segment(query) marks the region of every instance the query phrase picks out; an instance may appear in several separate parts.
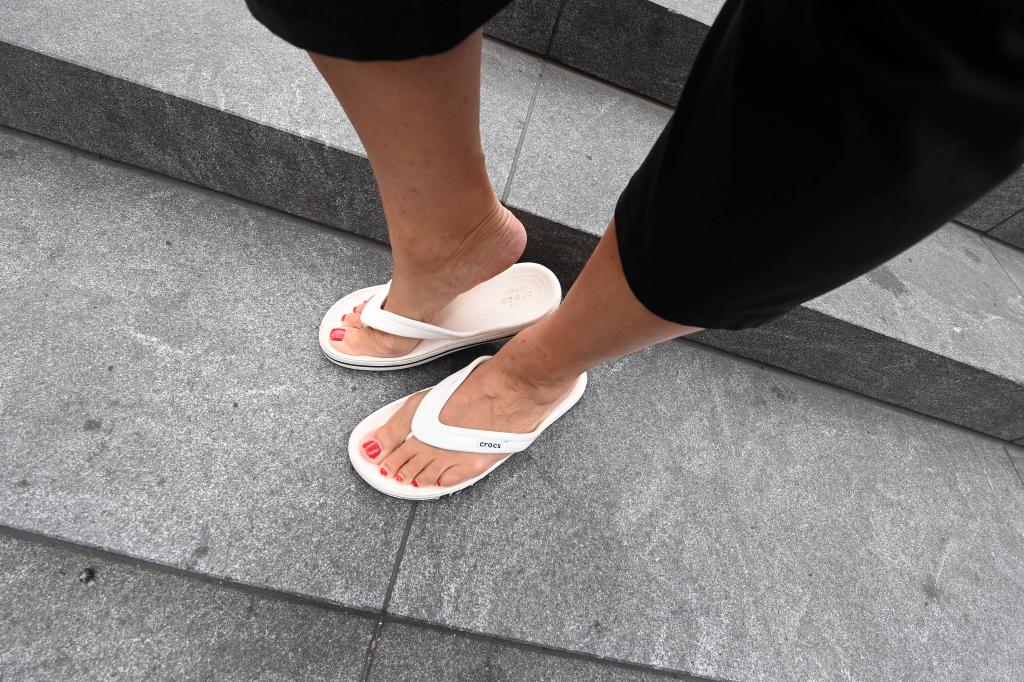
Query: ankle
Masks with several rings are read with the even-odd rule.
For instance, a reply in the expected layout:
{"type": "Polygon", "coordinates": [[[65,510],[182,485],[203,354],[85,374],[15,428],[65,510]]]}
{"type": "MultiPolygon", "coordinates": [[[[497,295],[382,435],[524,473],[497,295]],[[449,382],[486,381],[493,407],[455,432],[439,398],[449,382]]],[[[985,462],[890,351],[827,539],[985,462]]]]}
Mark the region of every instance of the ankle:
{"type": "Polygon", "coordinates": [[[529,366],[524,366],[508,362],[499,354],[483,365],[490,366],[488,374],[491,379],[484,385],[489,385],[496,394],[505,394],[512,393],[523,397],[537,404],[546,405],[554,404],[566,395],[576,383],[578,376],[565,376],[546,373],[529,366]]]}
{"type": "Polygon", "coordinates": [[[415,319],[428,320],[460,294],[504,271],[518,260],[525,249],[526,234],[521,222],[492,195],[493,202],[474,215],[470,228],[459,231],[447,230],[422,230],[430,239],[420,236],[411,242],[407,239],[394,246],[394,273],[391,293],[385,306],[387,310],[415,319]]]}

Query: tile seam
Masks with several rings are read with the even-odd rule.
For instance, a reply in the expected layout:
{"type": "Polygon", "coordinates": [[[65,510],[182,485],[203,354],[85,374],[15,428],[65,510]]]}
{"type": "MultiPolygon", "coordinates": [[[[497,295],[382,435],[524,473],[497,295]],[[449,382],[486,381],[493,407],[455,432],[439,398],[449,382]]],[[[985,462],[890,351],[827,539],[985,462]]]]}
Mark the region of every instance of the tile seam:
{"type": "Polygon", "coordinates": [[[1024,476],[1019,468],[1018,468],[1014,459],[1010,452],[1008,445],[1004,444],[1003,448],[1010,462],[1011,466],[1014,470],[1023,487],[1024,485],[1024,476]]]}
{"type": "MultiPolygon", "coordinates": [[[[472,639],[488,641],[500,645],[506,645],[544,655],[552,655],[616,667],[659,673],[694,682],[720,682],[712,678],[693,677],[682,671],[675,671],[639,663],[631,663],[575,651],[559,649],[485,633],[460,630],[438,623],[406,617],[385,614],[380,610],[362,609],[315,597],[273,588],[262,587],[166,564],[44,533],[15,527],[0,521],[0,536],[62,549],[141,570],[150,570],[162,575],[169,575],[275,601],[291,603],[367,619],[375,618],[383,624],[392,623],[414,626],[472,639]]],[[[413,513],[410,516],[410,531],[413,513]]]]}
{"type": "Polygon", "coordinates": [[[419,502],[413,501],[411,507],[396,554],[390,577],[386,589],[381,609],[372,631],[366,655],[363,671],[360,679],[364,682],[369,682],[377,647],[383,628],[394,587],[396,583],[402,560],[403,559],[408,538],[411,532],[419,502]]]}
{"type": "Polygon", "coordinates": [[[1014,288],[1018,289],[1018,292],[1024,295],[1024,288],[1022,288],[1010,274],[989,243],[989,240],[993,238],[987,236],[987,234],[982,233],[980,236],[987,250],[1000,269],[1014,288]]]}
{"type": "Polygon", "coordinates": [[[984,230],[980,230],[984,234],[988,234],[990,233],[1024,212],[1024,208],[1020,208],[1006,216],[1005,218],[998,220],[994,225],[984,230]]]}
{"type": "Polygon", "coordinates": [[[500,200],[503,204],[507,203],[511,190],[521,153],[532,118],[534,109],[539,93],[540,88],[548,67],[547,61],[539,60],[540,66],[533,92],[531,96],[522,130],[514,152],[508,175],[504,186],[500,200]]]}
{"type": "Polygon", "coordinates": [[[569,0],[561,0],[559,5],[548,41],[543,54],[545,58],[549,57],[559,30],[563,14],[568,1],[569,0]]]}

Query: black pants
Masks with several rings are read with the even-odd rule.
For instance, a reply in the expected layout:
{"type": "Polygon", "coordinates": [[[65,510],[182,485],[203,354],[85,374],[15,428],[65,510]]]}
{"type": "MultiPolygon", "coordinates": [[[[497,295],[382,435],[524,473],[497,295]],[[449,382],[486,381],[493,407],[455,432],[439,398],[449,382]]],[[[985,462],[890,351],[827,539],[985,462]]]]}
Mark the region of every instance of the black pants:
{"type": "MultiPolygon", "coordinates": [[[[886,3],[809,0],[728,0],[704,43],[671,120],[617,202],[615,217],[619,250],[629,285],[639,300],[655,314],[677,323],[710,328],[737,329],[759,325],[872,269],[936,230],[1013,172],[1024,160],[1024,1],[986,0],[955,4],[921,0],[892,0],[886,3]]],[[[395,0],[367,3],[301,4],[303,13],[275,0],[247,0],[254,15],[276,33],[304,49],[352,59],[402,59],[449,50],[499,10],[508,0],[395,0]]]]}

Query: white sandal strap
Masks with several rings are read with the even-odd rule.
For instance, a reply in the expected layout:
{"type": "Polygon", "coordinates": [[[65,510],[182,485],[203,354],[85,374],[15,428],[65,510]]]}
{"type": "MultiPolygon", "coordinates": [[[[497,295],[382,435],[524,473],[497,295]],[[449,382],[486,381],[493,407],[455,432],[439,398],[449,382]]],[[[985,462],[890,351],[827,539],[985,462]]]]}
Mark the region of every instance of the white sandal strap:
{"type": "Polygon", "coordinates": [[[437,448],[460,452],[491,454],[510,454],[522,451],[529,447],[544,430],[561,416],[578,400],[586,381],[586,374],[581,377],[583,386],[578,386],[574,396],[569,397],[531,433],[511,433],[482,430],[446,425],[440,421],[440,413],[451,396],[475,368],[492,356],[481,356],[460,371],[448,377],[433,387],[424,397],[414,414],[411,427],[412,435],[422,442],[437,448]]]}
{"type": "Polygon", "coordinates": [[[401,316],[381,308],[390,292],[390,280],[366,302],[360,314],[360,320],[366,326],[382,332],[402,337],[425,340],[454,340],[473,336],[477,332],[458,332],[401,316]]]}

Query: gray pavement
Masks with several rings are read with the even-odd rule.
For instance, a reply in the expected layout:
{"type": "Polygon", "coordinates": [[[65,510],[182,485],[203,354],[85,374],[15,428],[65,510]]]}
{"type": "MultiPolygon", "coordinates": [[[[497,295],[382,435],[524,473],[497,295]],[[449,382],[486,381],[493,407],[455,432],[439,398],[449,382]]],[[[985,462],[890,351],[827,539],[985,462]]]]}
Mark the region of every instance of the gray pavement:
{"type": "MultiPolygon", "coordinates": [[[[340,294],[386,277],[389,256],[380,244],[21,134],[0,131],[0,282],[0,520],[0,524],[307,600],[321,606],[385,614],[487,638],[455,646],[422,634],[411,638],[459,666],[467,648],[498,646],[493,671],[527,664],[558,671],[540,650],[563,652],[574,666],[612,661],[633,666],[615,671],[685,673],[716,679],[1019,679],[1024,659],[1024,489],[1021,448],[813,381],[688,342],[667,343],[597,369],[584,400],[530,449],[474,488],[437,503],[412,505],[378,496],[352,473],[343,453],[349,431],[370,409],[434,382],[468,360],[466,353],[413,371],[381,376],[343,371],[321,358],[313,336],[321,312],[340,294]],[[529,663],[501,647],[506,640],[529,648],[529,663]]],[[[387,643],[401,628],[387,622],[382,632],[380,671],[409,653],[387,643]]]]}

